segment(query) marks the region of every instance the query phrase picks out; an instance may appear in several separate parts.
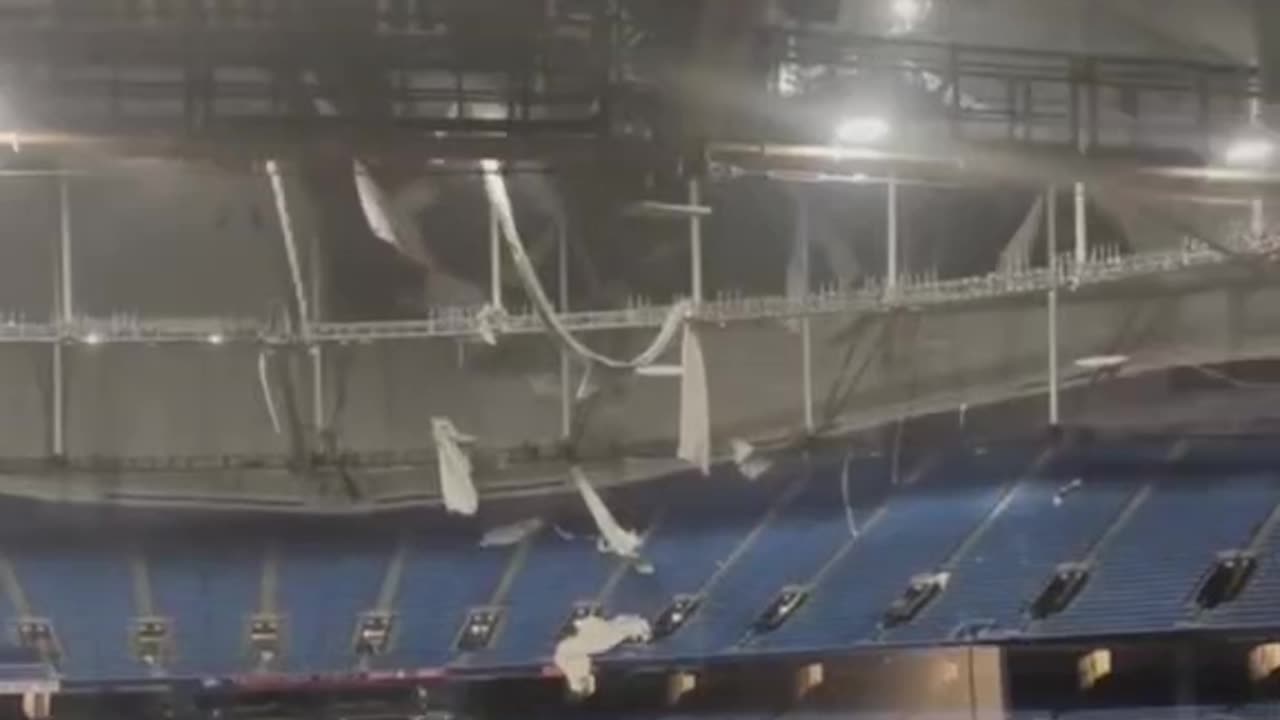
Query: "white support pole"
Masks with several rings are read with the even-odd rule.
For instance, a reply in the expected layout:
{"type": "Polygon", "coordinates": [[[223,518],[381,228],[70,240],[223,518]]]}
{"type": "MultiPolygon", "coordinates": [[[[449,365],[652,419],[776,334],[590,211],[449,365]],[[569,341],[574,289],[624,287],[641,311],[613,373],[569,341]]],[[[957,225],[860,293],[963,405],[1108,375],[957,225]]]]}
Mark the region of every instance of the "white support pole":
{"type": "MultiPolygon", "coordinates": [[[[795,195],[796,211],[795,238],[800,254],[804,296],[808,297],[812,291],[811,248],[809,206],[802,190],[797,190],[795,195]]],[[[812,434],[815,429],[815,422],[813,402],[812,349],[812,336],[811,317],[807,314],[802,317],[800,323],[802,350],[802,384],[804,421],[806,430],[812,434]]]]}
{"type": "Polygon", "coordinates": [[[1074,221],[1075,235],[1074,256],[1077,275],[1087,261],[1087,205],[1086,188],[1084,182],[1076,182],[1074,186],[1074,221]]]}
{"type": "MultiPolygon", "coordinates": [[[[69,327],[74,317],[74,307],[71,248],[72,234],[69,179],[64,175],[58,179],[59,204],[59,230],[55,276],[57,283],[55,299],[55,314],[64,329],[69,327]]],[[[65,348],[61,341],[52,346],[51,450],[54,457],[63,457],[66,453],[65,433],[66,429],[66,391],[65,348]]]]}
{"type": "Polygon", "coordinates": [[[1060,424],[1058,325],[1058,261],[1056,207],[1056,188],[1051,186],[1048,190],[1046,203],[1047,265],[1050,277],[1047,302],[1048,328],[1048,373],[1049,395],[1049,422],[1052,427],[1060,424]]]}
{"type": "Polygon", "coordinates": [[[295,305],[301,332],[305,340],[309,340],[309,331],[310,311],[308,299],[304,286],[303,273],[295,232],[295,227],[281,168],[277,160],[269,160],[266,166],[275,203],[289,269],[295,305]]]}
{"type": "MultiPolygon", "coordinates": [[[[270,160],[266,166],[274,199],[290,276],[299,327],[298,331],[310,354],[312,367],[311,378],[311,397],[312,425],[316,433],[322,432],[325,424],[323,358],[319,346],[313,342],[311,326],[313,305],[307,291],[294,214],[285,184],[282,170],[278,161],[270,160]]],[[[318,273],[313,257],[312,274],[318,273]]],[[[312,250],[314,255],[315,247],[313,242],[312,250]]]]}
{"type": "MultiPolygon", "coordinates": [[[[702,230],[702,217],[696,213],[692,213],[689,218],[689,226],[691,281],[691,291],[692,301],[696,304],[701,304],[704,300],[703,275],[702,230]]],[[[688,183],[688,196],[689,205],[696,208],[701,205],[701,188],[697,178],[691,178],[688,183]]]]}
{"type": "MultiPolygon", "coordinates": [[[[571,436],[573,419],[573,397],[571,364],[568,351],[562,346],[559,352],[560,371],[561,437],[566,440],[571,436]]],[[[567,241],[567,231],[564,225],[564,218],[560,218],[557,229],[558,263],[558,279],[559,309],[561,313],[569,313],[569,259],[567,241]]]]}
{"type": "MultiPolygon", "coordinates": [[[[325,355],[323,345],[316,343],[311,345],[310,350],[312,369],[312,421],[317,433],[325,433],[329,430],[325,399],[325,355]]],[[[322,302],[322,279],[323,269],[319,239],[312,233],[309,239],[308,267],[309,271],[309,292],[311,317],[307,321],[322,321],[324,317],[321,310],[322,302]]]]}
{"type": "Polygon", "coordinates": [[[886,268],[885,289],[891,294],[897,289],[899,272],[898,266],[899,254],[898,219],[898,187],[896,178],[890,177],[887,184],[887,197],[886,268]]]}
{"type": "Polygon", "coordinates": [[[489,244],[490,266],[490,305],[496,309],[503,309],[502,278],[501,233],[500,224],[496,208],[490,202],[489,207],[489,244]]]}

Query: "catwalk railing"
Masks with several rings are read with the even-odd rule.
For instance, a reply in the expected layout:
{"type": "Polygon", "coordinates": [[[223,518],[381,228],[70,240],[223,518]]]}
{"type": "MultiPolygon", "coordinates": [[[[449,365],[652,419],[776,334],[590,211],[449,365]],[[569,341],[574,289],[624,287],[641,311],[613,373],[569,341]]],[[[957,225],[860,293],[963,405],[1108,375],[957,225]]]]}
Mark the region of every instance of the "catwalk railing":
{"type": "MultiPolygon", "coordinates": [[[[1280,252],[1280,237],[1249,237],[1229,246],[1212,246],[1188,239],[1179,250],[1128,255],[1096,249],[1084,264],[1065,253],[1057,264],[1056,276],[1046,267],[1030,267],[978,276],[942,280],[927,274],[901,276],[894,288],[886,288],[874,279],[861,288],[849,290],[829,289],[802,296],[721,297],[697,305],[691,312],[698,321],[723,324],[855,313],[884,313],[899,309],[921,310],[933,307],[1018,298],[1047,292],[1052,287],[1071,289],[1151,278],[1174,271],[1267,261],[1280,252]]],[[[148,318],[125,314],[108,317],[77,317],[67,322],[33,322],[17,316],[0,316],[0,343],[50,344],[75,343],[90,345],[129,343],[154,344],[186,343],[216,345],[246,343],[270,346],[369,342],[437,338],[480,338],[491,332],[501,336],[545,333],[544,324],[531,309],[493,314],[481,306],[434,309],[423,319],[361,322],[315,322],[307,337],[281,323],[251,318],[148,318]]],[[[579,333],[661,327],[672,306],[636,300],[627,308],[563,313],[560,317],[566,328],[579,333]]]]}

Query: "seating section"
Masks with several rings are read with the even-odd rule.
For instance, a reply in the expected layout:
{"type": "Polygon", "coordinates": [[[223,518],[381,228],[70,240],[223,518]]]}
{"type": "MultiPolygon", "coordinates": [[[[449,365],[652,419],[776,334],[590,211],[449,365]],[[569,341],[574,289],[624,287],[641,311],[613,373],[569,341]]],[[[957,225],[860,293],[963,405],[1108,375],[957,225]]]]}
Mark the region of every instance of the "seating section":
{"type": "Polygon", "coordinates": [[[322,673],[351,668],[354,664],[353,641],[356,619],[361,613],[374,609],[396,539],[384,533],[354,532],[344,531],[342,543],[327,542],[317,530],[279,540],[278,592],[277,607],[283,621],[284,635],[281,670],[296,673],[322,673]]]}
{"type": "Polygon", "coordinates": [[[1111,523],[1138,488],[1137,483],[1091,479],[1077,487],[1072,479],[1066,484],[1046,480],[1023,482],[1014,492],[1007,505],[964,556],[956,560],[947,589],[912,622],[889,635],[891,640],[928,641],[971,634],[978,627],[989,627],[993,633],[1019,633],[1026,619],[1026,611],[1060,562],[1083,560],[1090,546],[1111,523]]]}
{"type": "Polygon", "coordinates": [[[619,566],[618,557],[600,552],[594,536],[575,526],[563,536],[551,528],[544,528],[533,541],[501,604],[506,611],[489,650],[476,653],[466,664],[477,666],[504,666],[519,665],[550,658],[574,603],[595,601],[610,575],[619,566]]]}
{"type": "Polygon", "coordinates": [[[250,616],[259,610],[260,586],[263,569],[263,545],[250,538],[228,538],[209,533],[157,539],[144,545],[155,614],[171,619],[171,636],[175,652],[168,665],[175,674],[217,676],[243,672],[249,655],[246,632],[250,616]]]}
{"type": "Polygon", "coordinates": [[[653,572],[599,550],[595,527],[574,494],[557,501],[514,501],[481,518],[458,518],[434,512],[341,519],[114,513],[82,507],[0,525],[0,545],[15,571],[0,584],[0,620],[10,625],[20,612],[51,620],[62,650],[60,669],[66,682],[137,681],[161,672],[170,677],[211,679],[255,672],[247,628],[253,614],[272,611],[283,619],[280,654],[272,669],[299,677],[351,673],[362,667],[352,639],[360,613],[383,608],[393,616],[389,645],[367,665],[378,671],[532,671],[548,663],[575,602],[599,602],[607,615],[635,612],[655,620],[677,595],[702,593],[702,604],[683,627],[645,647],[621,647],[605,663],[737,657],[756,653],[834,651],[864,644],[932,644],[966,640],[964,633],[1044,638],[1177,631],[1194,622],[1217,627],[1279,628],[1280,612],[1272,601],[1280,584],[1280,540],[1273,531],[1258,539],[1260,566],[1239,597],[1203,613],[1191,602],[1197,585],[1219,551],[1247,547],[1280,500],[1280,478],[1270,474],[1215,475],[1204,470],[1135,474],[1108,459],[1109,471],[1063,473],[1042,463],[1028,476],[1029,455],[970,454],[912,467],[892,484],[886,461],[833,456],[781,465],[751,483],[729,468],[707,477],[684,475],[607,494],[620,522],[645,534],[642,559],[653,572]],[[1097,552],[1089,582],[1063,612],[1031,623],[1024,612],[1058,563],[1083,559],[1097,552]],[[911,619],[888,629],[881,622],[916,574],[949,572],[946,587],[911,619]],[[142,613],[168,618],[171,651],[159,669],[134,657],[133,621],[142,613]],[[489,647],[462,653],[453,646],[469,609],[488,604],[504,610],[489,647]],[[806,585],[809,598],[776,630],[753,634],[752,625],[783,587],[806,585]],[[537,534],[506,547],[478,547],[484,529],[532,516],[546,520],[537,534]],[[846,459],[850,467],[848,493],[841,482],[846,459]]]}
{"type": "Polygon", "coordinates": [[[474,535],[460,532],[429,533],[418,529],[409,538],[394,606],[396,628],[389,653],[376,659],[375,666],[381,669],[413,669],[441,667],[454,658],[453,646],[467,610],[490,602],[513,552],[511,547],[477,549],[474,535]]]}
{"type": "MultiPolygon", "coordinates": [[[[774,514],[736,561],[723,568],[723,574],[709,591],[695,614],[681,630],[657,647],[662,654],[673,656],[692,656],[732,647],[784,586],[807,583],[836,552],[853,538],[844,504],[841,482],[844,467],[843,460],[838,466],[827,468],[827,475],[836,481],[811,480],[787,505],[774,514]]],[[[855,529],[866,522],[882,492],[887,470],[882,460],[851,462],[848,475],[855,529]]],[[[687,547],[695,532],[680,540],[687,547]]],[[[677,545],[672,554],[680,553],[677,545]]]]}
{"type": "Polygon", "coordinates": [[[1224,483],[1221,479],[1158,480],[1152,493],[1104,550],[1089,581],[1079,596],[1063,613],[1045,620],[1037,630],[1040,635],[1062,635],[1128,633],[1169,629],[1192,616],[1195,584],[1210,566],[1219,550],[1237,548],[1248,542],[1257,526],[1280,500],[1280,484],[1271,476],[1240,477],[1224,483]]]}
{"type": "MultiPolygon", "coordinates": [[[[718,493],[702,493],[702,502],[668,504],[662,512],[655,531],[645,544],[645,558],[653,564],[654,572],[649,574],[629,572],[622,576],[607,605],[611,613],[633,613],[655,620],[677,595],[691,595],[701,592],[715,573],[729,569],[735,552],[749,552],[753,534],[766,520],[770,513],[795,495],[803,482],[803,469],[794,469],[795,476],[780,484],[763,481],[745,485],[740,477],[716,477],[709,482],[718,484],[718,493]]],[[[688,642],[698,631],[686,628],[673,637],[674,643],[662,643],[642,649],[626,648],[626,654],[653,657],[701,652],[706,645],[688,642]]],[[[810,483],[810,487],[834,487],[829,483],[810,483]]],[[[772,533],[757,533],[755,544],[772,533]]],[[[740,558],[732,565],[739,567],[746,559],[740,558]]]]}
{"type": "Polygon", "coordinates": [[[68,541],[16,548],[11,557],[15,571],[21,581],[31,615],[51,621],[62,652],[59,669],[70,677],[89,677],[107,680],[122,680],[145,675],[145,668],[132,656],[129,632],[135,611],[127,545],[68,541]]]}
{"type": "Polygon", "coordinates": [[[934,571],[991,510],[1001,492],[1001,485],[987,483],[965,487],[930,487],[902,493],[890,500],[881,519],[863,533],[812,592],[812,596],[787,624],[760,638],[757,647],[773,650],[817,650],[844,646],[873,638],[885,610],[918,573],[934,571]]]}

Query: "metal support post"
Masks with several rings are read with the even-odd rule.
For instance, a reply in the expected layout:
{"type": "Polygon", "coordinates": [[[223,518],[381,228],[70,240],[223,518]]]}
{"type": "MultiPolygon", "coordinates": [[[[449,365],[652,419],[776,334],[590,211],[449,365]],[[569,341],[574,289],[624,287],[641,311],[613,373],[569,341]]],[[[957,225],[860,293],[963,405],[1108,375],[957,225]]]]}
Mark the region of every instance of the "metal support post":
{"type": "MultiPolygon", "coordinates": [[[[324,347],[320,344],[315,343],[310,346],[312,387],[312,401],[313,425],[324,441],[329,430],[325,398],[325,372],[326,368],[324,347]]],[[[310,312],[311,316],[307,319],[307,323],[323,321],[324,317],[322,310],[322,284],[323,266],[319,239],[313,232],[309,240],[309,250],[308,257],[310,312]]]]}
{"type": "Polygon", "coordinates": [[[1056,188],[1051,186],[1047,192],[1046,206],[1047,264],[1050,277],[1047,302],[1048,328],[1048,374],[1049,396],[1049,422],[1052,427],[1060,424],[1058,324],[1058,285],[1059,281],[1056,213],[1056,188]]]}
{"type": "MultiPolygon", "coordinates": [[[[689,218],[689,226],[691,281],[691,294],[694,304],[701,304],[704,300],[703,277],[702,226],[702,218],[696,213],[692,213],[689,218]]],[[[688,184],[689,206],[696,207],[701,206],[701,188],[697,178],[691,178],[688,184]]]]}
{"type": "MultiPolygon", "coordinates": [[[[815,430],[813,399],[812,357],[812,318],[806,313],[801,319],[800,323],[802,350],[802,378],[803,408],[805,428],[810,434],[815,430]]],[[[809,207],[802,191],[797,191],[795,196],[796,208],[795,242],[799,248],[803,280],[803,289],[806,299],[812,291],[811,250],[809,207]]]]}
{"type": "Polygon", "coordinates": [[[1262,196],[1258,195],[1253,197],[1250,201],[1250,233],[1254,238],[1259,239],[1263,237],[1267,231],[1267,227],[1265,209],[1265,203],[1262,196]]]}
{"type": "MultiPolygon", "coordinates": [[[[561,432],[562,439],[568,439],[572,433],[573,410],[572,368],[569,355],[566,349],[561,347],[559,353],[560,370],[561,432]]],[[[559,312],[564,313],[569,312],[569,261],[567,241],[567,231],[562,217],[557,228],[558,264],[558,276],[559,312]]]]}
{"type": "Polygon", "coordinates": [[[490,265],[490,304],[494,309],[503,309],[502,277],[501,229],[496,207],[489,203],[489,243],[490,265]]]}
{"type": "Polygon", "coordinates": [[[898,267],[899,249],[898,226],[898,188],[896,178],[890,176],[887,186],[887,197],[886,268],[885,289],[891,294],[897,289],[899,272],[898,267]]]}
{"type": "MultiPolygon", "coordinates": [[[[72,234],[69,179],[64,175],[58,179],[59,204],[59,231],[55,270],[56,290],[54,306],[56,319],[65,328],[69,327],[74,317],[74,307],[71,248],[72,234]]],[[[52,346],[51,452],[56,457],[63,457],[66,453],[66,375],[64,342],[58,341],[52,346]]]]}
{"type": "Polygon", "coordinates": [[[1088,240],[1087,231],[1087,201],[1085,184],[1077,181],[1074,186],[1074,217],[1075,237],[1074,256],[1077,276],[1087,261],[1087,244],[1088,240]]]}

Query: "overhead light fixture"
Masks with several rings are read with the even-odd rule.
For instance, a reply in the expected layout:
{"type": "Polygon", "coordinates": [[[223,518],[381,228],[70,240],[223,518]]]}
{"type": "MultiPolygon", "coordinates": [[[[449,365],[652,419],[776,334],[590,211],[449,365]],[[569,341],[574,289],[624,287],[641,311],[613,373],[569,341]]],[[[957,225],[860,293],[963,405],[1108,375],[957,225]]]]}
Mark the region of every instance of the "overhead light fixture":
{"type": "Polygon", "coordinates": [[[1254,166],[1263,165],[1269,162],[1275,154],[1276,146],[1273,140],[1260,132],[1251,132],[1233,140],[1227,147],[1223,156],[1226,163],[1235,166],[1254,166]]]}
{"type": "Polygon", "coordinates": [[[1100,355],[1079,358],[1074,361],[1075,365],[1080,368],[1090,370],[1100,370],[1116,368],[1123,365],[1129,361],[1130,357],[1126,355],[1100,355]]]}
{"type": "Polygon", "coordinates": [[[683,377],[683,367],[680,365],[668,364],[654,364],[635,368],[634,373],[639,376],[657,378],[683,377]]]}
{"type": "Polygon", "coordinates": [[[912,32],[922,23],[929,12],[930,6],[930,0],[891,0],[890,8],[892,16],[893,32],[898,34],[912,32]]]}
{"type": "Polygon", "coordinates": [[[901,23],[909,25],[915,25],[921,20],[927,9],[925,2],[922,0],[892,0],[891,8],[895,19],[901,23]]]}
{"type": "Polygon", "coordinates": [[[223,345],[226,341],[225,335],[215,332],[208,335],[206,339],[207,343],[211,345],[218,346],[223,345]]]}
{"type": "Polygon", "coordinates": [[[888,137],[891,131],[890,123],[884,117],[869,115],[845,119],[836,127],[835,136],[838,143],[846,145],[867,145],[879,143],[888,137]]]}
{"type": "Polygon", "coordinates": [[[83,336],[83,342],[88,345],[94,346],[102,344],[104,340],[102,334],[96,331],[92,331],[83,336]]]}

